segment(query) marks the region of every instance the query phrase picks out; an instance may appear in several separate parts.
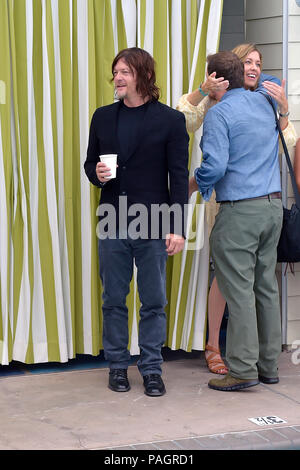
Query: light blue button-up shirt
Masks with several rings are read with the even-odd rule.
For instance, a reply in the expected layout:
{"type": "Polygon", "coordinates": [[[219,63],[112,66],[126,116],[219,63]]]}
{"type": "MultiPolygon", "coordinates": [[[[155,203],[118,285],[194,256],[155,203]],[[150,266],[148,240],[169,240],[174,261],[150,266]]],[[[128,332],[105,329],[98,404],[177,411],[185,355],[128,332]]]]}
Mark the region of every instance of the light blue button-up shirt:
{"type": "Polygon", "coordinates": [[[221,100],[207,112],[203,126],[203,135],[200,145],[203,155],[201,166],[195,170],[195,178],[204,199],[209,200],[214,188],[216,190],[216,201],[233,201],[255,197],[281,191],[280,171],[278,156],[278,134],[273,109],[261,91],[254,92],[240,88],[227,91],[221,100]]]}

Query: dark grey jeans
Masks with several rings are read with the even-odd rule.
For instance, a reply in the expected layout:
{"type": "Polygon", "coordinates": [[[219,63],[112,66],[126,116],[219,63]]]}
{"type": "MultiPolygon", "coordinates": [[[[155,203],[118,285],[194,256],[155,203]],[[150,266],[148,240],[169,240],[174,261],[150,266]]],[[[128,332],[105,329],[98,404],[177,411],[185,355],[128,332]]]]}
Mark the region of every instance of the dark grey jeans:
{"type": "Polygon", "coordinates": [[[129,292],[133,271],[134,261],[137,268],[137,286],[141,303],[139,325],[139,337],[140,357],[138,363],[139,371],[143,376],[152,373],[161,374],[161,367],[162,359],[161,350],[166,338],[166,315],[164,309],[166,305],[166,263],[167,257],[165,240],[145,240],[139,239],[135,240],[128,239],[111,239],[99,240],[99,251],[100,273],[103,289],[103,344],[105,356],[110,368],[127,368],[130,360],[130,354],[128,348],[129,337],[128,332],[128,309],[126,303],[126,298],[129,292]]]}

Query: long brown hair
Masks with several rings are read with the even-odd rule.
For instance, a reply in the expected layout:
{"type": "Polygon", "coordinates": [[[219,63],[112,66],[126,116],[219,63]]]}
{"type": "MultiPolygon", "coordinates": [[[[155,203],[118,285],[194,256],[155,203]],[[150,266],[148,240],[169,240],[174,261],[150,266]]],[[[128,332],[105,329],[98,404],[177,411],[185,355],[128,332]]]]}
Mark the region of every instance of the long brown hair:
{"type": "MultiPolygon", "coordinates": [[[[260,72],[262,69],[262,62],[263,62],[261,53],[257,47],[254,43],[243,43],[245,44],[240,44],[235,47],[232,51],[234,53],[238,56],[242,63],[244,64],[249,54],[253,52],[257,52],[260,58],[260,72]]],[[[255,85],[251,90],[255,90],[256,89],[258,85],[258,80],[255,85]]]]}
{"type": "Polygon", "coordinates": [[[120,59],[124,60],[130,69],[132,73],[136,72],[136,77],[137,81],[136,90],[143,98],[149,97],[152,101],[158,100],[161,92],[156,84],[155,62],[152,56],[146,51],[140,48],[132,47],[133,48],[122,49],[117,55],[113,61],[112,66],[112,74],[114,73],[114,69],[117,63],[120,59]]]}

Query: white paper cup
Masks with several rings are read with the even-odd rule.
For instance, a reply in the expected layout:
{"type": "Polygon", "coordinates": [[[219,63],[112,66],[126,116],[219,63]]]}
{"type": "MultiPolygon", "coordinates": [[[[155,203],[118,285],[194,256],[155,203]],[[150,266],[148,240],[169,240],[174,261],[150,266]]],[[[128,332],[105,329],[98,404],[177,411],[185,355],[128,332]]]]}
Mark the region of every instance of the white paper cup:
{"type": "Polygon", "coordinates": [[[104,155],[100,155],[100,161],[105,163],[109,168],[111,172],[111,176],[106,177],[106,179],[111,179],[116,177],[117,158],[117,154],[106,154],[104,155]]]}

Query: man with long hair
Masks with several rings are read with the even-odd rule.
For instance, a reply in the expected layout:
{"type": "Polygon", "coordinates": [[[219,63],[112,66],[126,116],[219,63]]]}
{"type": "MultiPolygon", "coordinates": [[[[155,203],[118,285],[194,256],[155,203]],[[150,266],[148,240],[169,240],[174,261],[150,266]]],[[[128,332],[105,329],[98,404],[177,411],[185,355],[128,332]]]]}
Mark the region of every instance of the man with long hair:
{"type": "Polygon", "coordinates": [[[183,114],[159,102],[159,90],[156,84],[155,63],[150,54],[137,47],[121,50],[112,62],[112,73],[117,102],[97,109],[92,117],[85,170],[90,182],[101,188],[100,215],[105,220],[101,207],[116,216],[108,236],[100,229],[99,240],[99,251],[100,273],[103,289],[103,344],[105,356],[109,363],[109,389],[118,392],[124,392],[130,389],[127,373],[130,356],[128,349],[128,312],[126,301],[135,262],[137,269],[137,285],[141,303],[139,327],[139,339],[140,355],[138,367],[143,379],[146,395],[159,397],[165,393],[161,367],[162,359],[161,350],[166,338],[166,315],[164,310],[166,303],[165,277],[167,257],[182,251],[184,244],[184,206],[188,201],[188,138],[183,114]],[[104,154],[117,154],[117,177],[110,179],[111,171],[98,157],[104,154]],[[169,208],[175,205],[180,213],[179,217],[171,217],[166,229],[164,217],[169,215],[169,208]],[[153,211],[154,206],[167,207],[166,211],[158,212],[153,211]],[[134,218],[137,208],[140,215],[137,224],[134,218]]]}
{"type": "Polygon", "coordinates": [[[195,170],[195,175],[190,181],[190,191],[199,190],[205,200],[209,200],[214,188],[217,202],[220,202],[220,209],[210,236],[211,253],[215,264],[215,269],[218,285],[229,307],[229,318],[227,327],[226,356],[229,368],[228,374],[221,380],[211,379],[208,387],[222,391],[234,391],[254,386],[260,383],[274,384],[278,382],[278,360],[281,350],[281,326],[278,287],[275,273],[277,258],[277,247],[282,225],[282,212],[280,172],[278,157],[278,133],[272,107],[264,94],[263,88],[256,93],[244,89],[244,66],[234,52],[224,51],[208,57],[208,73],[216,72],[216,77],[223,77],[230,82],[227,90],[215,92],[218,103],[208,111],[204,120],[203,135],[201,145],[203,156],[201,166],[195,170]]]}

